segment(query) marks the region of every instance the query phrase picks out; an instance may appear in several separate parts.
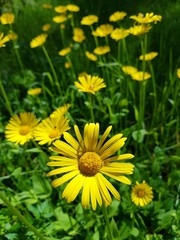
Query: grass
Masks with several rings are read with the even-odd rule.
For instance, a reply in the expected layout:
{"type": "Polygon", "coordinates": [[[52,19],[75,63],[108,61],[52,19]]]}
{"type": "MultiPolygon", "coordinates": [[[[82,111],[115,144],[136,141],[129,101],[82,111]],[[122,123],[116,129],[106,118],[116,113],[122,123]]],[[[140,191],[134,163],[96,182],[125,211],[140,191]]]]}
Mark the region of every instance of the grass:
{"type": "MultiPolygon", "coordinates": [[[[1,3],[1,13],[8,11],[15,13],[15,22],[10,25],[0,24],[0,31],[7,35],[10,29],[18,34],[18,39],[7,42],[5,47],[0,48],[0,102],[1,106],[0,117],[0,199],[0,239],[36,239],[63,240],[74,239],[99,240],[103,239],[154,240],[169,239],[180,240],[179,221],[180,210],[179,205],[180,186],[179,181],[180,174],[179,167],[180,154],[179,141],[179,111],[180,103],[179,98],[180,82],[176,72],[180,65],[178,41],[179,37],[179,11],[180,5],[178,1],[160,3],[151,1],[138,3],[129,1],[112,3],[99,0],[95,3],[80,1],[76,3],[80,8],[80,12],[71,12],[71,17],[64,23],[65,27],[52,21],[53,17],[57,15],[53,9],[44,9],[42,5],[44,1],[29,1],[15,0],[1,3]],[[52,154],[47,144],[40,146],[36,141],[31,141],[21,146],[7,140],[5,130],[11,116],[23,112],[33,112],[39,120],[47,118],[55,109],[67,103],[71,104],[67,114],[71,128],[69,132],[74,136],[73,127],[76,123],[82,131],[85,124],[91,122],[99,122],[101,135],[108,126],[112,125],[111,137],[118,133],[122,133],[127,139],[125,146],[117,154],[131,153],[136,157],[131,161],[135,166],[134,174],[130,177],[132,185],[119,184],[113,179],[108,179],[116,188],[121,196],[121,201],[114,199],[107,209],[97,208],[95,212],[90,208],[82,208],[80,194],[71,204],[62,199],[63,186],[54,189],[51,185],[51,180],[46,175],[51,169],[47,165],[49,158],[52,154]],[[128,17],[141,13],[151,12],[162,15],[162,21],[152,24],[152,29],[146,34],[139,36],[130,35],[119,42],[114,41],[110,36],[94,38],[91,33],[91,28],[80,24],[82,17],[91,14],[95,14],[99,17],[99,21],[93,25],[94,29],[101,24],[109,23],[109,17],[114,11],[127,11],[127,15],[123,21],[111,23],[116,28],[120,27],[128,28],[133,26],[134,21],[128,17]],[[82,72],[98,76],[104,79],[106,87],[93,94],[78,91],[74,84],[82,72]],[[137,206],[131,201],[131,191],[136,182],[142,182],[144,180],[152,187],[154,198],[148,205],[143,207],[137,206]],[[137,81],[122,71],[122,67],[128,65],[134,66],[140,71],[151,73],[151,78],[147,80],[137,81]],[[47,39],[44,45],[36,48],[30,48],[30,41],[43,32],[41,28],[46,22],[51,24],[47,39]],[[98,61],[91,61],[85,56],[85,51],[93,52],[96,46],[110,45],[111,51],[101,56],[97,56],[98,61]],[[81,43],[73,41],[73,30],[75,26],[83,29],[86,39],[81,43]],[[158,57],[148,62],[139,60],[139,55],[153,51],[158,52],[158,57]],[[42,93],[36,96],[27,95],[28,90],[37,87],[42,88],[42,93]],[[58,55],[59,51],[71,45],[71,52],[65,56],[58,55]]],[[[45,1],[54,6],[59,6],[58,1],[45,1]]],[[[60,4],[67,5],[67,0],[60,4]]]]}

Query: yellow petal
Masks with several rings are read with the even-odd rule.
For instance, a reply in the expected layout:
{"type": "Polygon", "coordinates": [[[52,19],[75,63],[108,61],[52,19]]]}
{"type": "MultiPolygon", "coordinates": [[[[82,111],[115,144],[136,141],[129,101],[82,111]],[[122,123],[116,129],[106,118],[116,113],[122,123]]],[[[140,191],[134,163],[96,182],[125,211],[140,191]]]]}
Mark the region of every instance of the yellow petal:
{"type": "Polygon", "coordinates": [[[55,180],[51,183],[53,187],[57,187],[61,185],[71,179],[78,174],[79,174],[79,170],[77,170],[66,174],[59,178],[55,180]]]}
{"type": "Polygon", "coordinates": [[[79,174],[76,177],[71,180],[64,190],[62,194],[62,198],[66,198],[68,203],[69,202],[70,202],[74,200],[78,194],[81,189],[82,188],[85,177],[83,175],[79,174]]]}
{"type": "Polygon", "coordinates": [[[102,136],[97,146],[96,150],[98,151],[101,147],[109,134],[112,128],[112,126],[109,126],[105,131],[102,136]]]}
{"type": "Polygon", "coordinates": [[[61,168],[55,169],[51,171],[46,175],[49,176],[60,174],[66,172],[68,172],[73,171],[78,169],[78,166],[76,165],[74,166],[63,167],[61,168]]]}

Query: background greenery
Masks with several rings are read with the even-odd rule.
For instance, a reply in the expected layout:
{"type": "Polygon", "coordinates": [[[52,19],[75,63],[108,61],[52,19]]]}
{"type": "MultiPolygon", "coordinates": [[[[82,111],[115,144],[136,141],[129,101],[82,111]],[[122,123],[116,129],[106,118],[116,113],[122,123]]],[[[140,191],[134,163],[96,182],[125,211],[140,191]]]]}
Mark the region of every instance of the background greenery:
{"type": "MultiPolygon", "coordinates": [[[[142,130],[141,140],[137,142],[137,125],[138,117],[140,84],[126,77],[120,69],[126,62],[119,62],[115,59],[117,45],[111,40],[110,44],[112,49],[111,54],[107,55],[104,62],[91,63],[85,58],[84,49],[94,49],[94,40],[89,38],[81,45],[73,44],[73,52],[70,57],[73,64],[73,71],[64,67],[66,60],[57,54],[60,49],[64,48],[58,25],[52,22],[52,17],[56,14],[51,10],[42,9],[42,3],[49,3],[55,6],[70,3],[66,1],[51,0],[53,1],[13,0],[15,1],[1,1],[1,11],[11,11],[17,16],[12,28],[19,36],[16,46],[19,51],[24,67],[23,72],[19,66],[13,48],[12,42],[7,43],[5,48],[1,48],[0,59],[0,76],[14,114],[23,111],[32,111],[41,119],[46,117],[55,109],[65,103],[71,103],[68,115],[72,129],[75,122],[82,129],[85,123],[90,121],[89,106],[86,94],[78,92],[74,85],[79,73],[84,71],[104,78],[107,83],[107,88],[101,92],[97,93],[93,100],[95,119],[101,124],[101,133],[110,124],[114,125],[112,134],[122,132],[128,139],[123,150],[134,154],[135,173],[132,177],[132,182],[145,180],[153,189],[154,197],[153,202],[143,208],[134,206],[130,199],[131,187],[111,181],[123,196],[121,202],[114,200],[108,209],[108,215],[111,221],[112,228],[117,227],[119,234],[116,239],[142,239],[153,240],[165,239],[180,240],[179,221],[180,212],[179,203],[180,185],[179,180],[180,176],[179,163],[180,158],[179,137],[179,99],[180,79],[177,78],[176,71],[180,64],[179,60],[180,52],[179,44],[180,34],[180,1],[129,0],[123,1],[107,1],[99,0],[87,1],[77,0],[72,3],[79,5],[81,10],[74,17],[75,24],[80,26],[80,21],[83,16],[90,14],[95,14],[99,16],[99,24],[107,23],[109,15],[118,10],[127,12],[128,16],[149,12],[162,15],[162,22],[156,24],[148,34],[148,51],[156,51],[160,54],[153,61],[153,70],[155,75],[158,107],[154,109],[153,89],[151,82],[147,83],[145,107],[144,126],[142,130]],[[45,45],[48,52],[58,74],[63,92],[61,96],[49,80],[50,68],[41,48],[30,49],[29,42],[42,32],[41,27],[48,22],[52,24],[48,39],[45,45]],[[27,95],[27,90],[33,87],[43,87],[43,94],[36,98],[27,95]],[[125,91],[129,82],[134,94],[125,91]]],[[[24,146],[18,146],[7,141],[4,136],[4,128],[11,117],[1,94],[0,104],[0,189],[20,212],[49,239],[82,239],[91,240],[106,239],[105,224],[100,207],[95,213],[90,209],[82,209],[79,196],[72,204],[67,204],[61,197],[62,188],[52,189],[50,184],[51,180],[46,177],[46,173],[50,170],[46,165],[50,153],[47,146],[43,146],[41,150],[31,142],[24,146]]],[[[13,216],[6,206],[0,200],[0,239],[36,239],[35,235],[18,221],[17,216],[13,216]]],[[[137,57],[141,54],[140,43],[136,37],[131,36],[127,40],[127,50],[130,64],[134,66],[141,66],[137,57]]],[[[72,27],[69,23],[65,36],[67,45],[72,43],[72,27]]],[[[130,27],[133,23],[127,18],[123,23],[123,27],[130,27]]],[[[7,32],[7,26],[0,25],[0,32],[7,32]]],[[[89,28],[83,28],[86,34],[90,33],[89,28]]]]}

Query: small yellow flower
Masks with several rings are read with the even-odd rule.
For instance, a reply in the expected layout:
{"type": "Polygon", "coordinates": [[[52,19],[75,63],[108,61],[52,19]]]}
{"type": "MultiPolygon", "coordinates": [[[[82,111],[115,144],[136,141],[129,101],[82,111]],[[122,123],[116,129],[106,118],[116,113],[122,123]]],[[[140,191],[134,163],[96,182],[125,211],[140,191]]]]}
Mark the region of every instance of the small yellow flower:
{"type": "Polygon", "coordinates": [[[145,61],[149,61],[155,58],[158,54],[157,52],[152,52],[148,53],[144,55],[139,56],[139,59],[145,61]]]}
{"type": "Polygon", "coordinates": [[[135,35],[141,35],[146,33],[149,32],[149,31],[152,27],[149,25],[145,25],[142,24],[138,25],[134,25],[134,26],[129,28],[128,30],[130,34],[135,35]]]}
{"type": "Polygon", "coordinates": [[[43,4],[42,7],[46,9],[52,9],[52,5],[50,4],[43,4]]]}
{"type": "Polygon", "coordinates": [[[180,77],[180,68],[177,69],[177,75],[179,79],[180,77]]]}
{"type": "Polygon", "coordinates": [[[147,73],[148,72],[139,71],[131,75],[132,79],[137,81],[141,81],[146,80],[150,78],[151,78],[151,74],[147,73]]]}
{"type": "Polygon", "coordinates": [[[98,22],[98,16],[94,15],[90,15],[83,17],[81,21],[81,25],[88,25],[89,26],[97,22],[98,22]]]}
{"type": "Polygon", "coordinates": [[[80,10],[79,6],[78,6],[74,4],[68,4],[66,7],[68,8],[66,9],[72,12],[78,12],[80,10]]]}
{"type": "Polygon", "coordinates": [[[121,39],[125,38],[129,35],[129,31],[126,29],[121,28],[118,28],[114,29],[111,33],[111,38],[117,41],[121,40],[121,39]]]}
{"type": "Polygon", "coordinates": [[[9,40],[17,40],[18,39],[18,35],[14,32],[10,30],[7,36],[11,39],[9,40]]]}
{"type": "Polygon", "coordinates": [[[37,95],[41,93],[42,92],[42,88],[34,88],[27,91],[28,96],[29,95],[37,95]]]}
{"type": "Polygon", "coordinates": [[[54,9],[56,12],[61,13],[66,13],[67,9],[67,7],[62,5],[58,5],[60,6],[56,6],[54,9]]]}
{"type": "Polygon", "coordinates": [[[67,16],[62,14],[62,15],[57,16],[53,17],[52,21],[53,19],[53,22],[58,23],[62,23],[66,21],[67,21],[67,16]]]}
{"type": "Polygon", "coordinates": [[[98,123],[90,123],[85,125],[83,135],[81,134],[77,125],[74,126],[74,130],[76,135],[76,139],[66,131],[63,135],[65,141],[57,140],[53,143],[52,151],[59,154],[50,157],[50,162],[46,165],[57,168],[48,172],[49,177],[56,175],[60,175],[57,179],[53,180],[52,185],[54,187],[60,186],[64,183],[68,182],[62,194],[62,198],[66,199],[68,203],[74,201],[82,188],[82,194],[81,199],[82,207],[86,208],[92,205],[92,209],[96,211],[97,205],[101,206],[104,204],[106,208],[112,201],[111,193],[117,200],[120,200],[120,194],[114,187],[107,177],[126,184],[131,184],[131,182],[125,175],[133,174],[134,168],[134,164],[122,162],[124,160],[130,159],[134,157],[133,155],[128,153],[117,156],[115,153],[125,144],[126,138],[121,134],[117,134],[106,141],[107,137],[112,129],[112,125],[108,127],[99,140],[99,131],[100,127],[98,123]]]}
{"type": "Polygon", "coordinates": [[[62,115],[58,115],[60,116],[51,116],[41,121],[36,127],[34,132],[35,140],[39,142],[38,144],[43,145],[47,143],[50,145],[54,140],[59,139],[64,132],[70,129],[69,124],[69,120],[65,117],[62,115]]]}
{"type": "Polygon", "coordinates": [[[98,57],[97,59],[97,56],[92,53],[91,53],[87,51],[85,53],[86,57],[92,61],[97,61],[98,57]]]}
{"type": "Polygon", "coordinates": [[[154,23],[156,24],[157,22],[162,20],[162,16],[160,15],[154,15],[154,13],[146,13],[145,15],[141,13],[140,12],[137,16],[135,15],[130,16],[130,19],[132,19],[141,24],[147,24],[155,22],[154,23]]]}
{"type": "Polygon", "coordinates": [[[99,76],[92,76],[87,74],[83,74],[78,77],[79,82],[76,81],[74,82],[75,86],[80,90],[78,91],[84,92],[88,92],[94,94],[101,89],[106,87],[105,82],[104,84],[104,79],[102,78],[97,77],[99,76]]]}
{"type": "Polygon", "coordinates": [[[132,66],[123,66],[122,69],[123,72],[128,75],[132,75],[136,73],[137,72],[139,71],[134,67],[132,66]]]}
{"type": "Polygon", "coordinates": [[[0,18],[1,22],[3,25],[10,24],[14,23],[15,17],[16,16],[12,13],[6,12],[7,13],[3,13],[0,18]]]}
{"type": "Polygon", "coordinates": [[[92,33],[93,36],[104,37],[110,34],[113,30],[113,26],[110,24],[103,24],[101,25],[94,31],[92,33]]]}
{"type": "Polygon", "coordinates": [[[42,34],[40,35],[39,35],[33,39],[31,40],[30,45],[31,48],[35,48],[41,46],[45,43],[48,36],[47,34],[42,34]]]}
{"type": "Polygon", "coordinates": [[[111,16],[110,14],[109,21],[112,22],[116,22],[124,19],[125,16],[127,16],[127,13],[122,11],[120,12],[121,11],[116,11],[118,12],[114,12],[111,16]]]}
{"type": "Polygon", "coordinates": [[[152,201],[153,197],[153,192],[151,187],[144,181],[141,183],[136,182],[136,184],[133,188],[131,195],[131,198],[134,204],[138,206],[139,204],[142,207],[148,204],[152,201]]]}
{"type": "Polygon", "coordinates": [[[49,23],[45,24],[42,26],[42,30],[46,32],[47,31],[51,28],[51,24],[47,24],[49,23]]]}
{"type": "Polygon", "coordinates": [[[61,116],[66,114],[71,105],[70,104],[66,104],[62,106],[61,106],[51,113],[50,117],[56,117],[61,116]]]}
{"type": "Polygon", "coordinates": [[[111,51],[110,47],[108,46],[98,46],[100,47],[96,47],[93,52],[97,55],[103,55],[111,51]]]}
{"type": "Polygon", "coordinates": [[[65,56],[71,52],[71,48],[70,47],[66,47],[68,48],[65,48],[59,51],[58,54],[61,56],[65,56]]]}
{"type": "Polygon", "coordinates": [[[17,115],[17,114],[12,117],[11,118],[9,122],[5,128],[5,136],[8,140],[17,144],[19,144],[23,145],[30,140],[34,138],[34,132],[35,128],[38,123],[38,121],[33,113],[28,112],[24,112],[17,115]]]}
{"type": "Polygon", "coordinates": [[[71,68],[71,63],[69,62],[65,62],[64,65],[65,68],[67,69],[71,68]]]}
{"type": "Polygon", "coordinates": [[[8,35],[6,36],[4,36],[4,33],[0,33],[0,48],[3,47],[7,46],[4,44],[9,41],[10,41],[10,39],[8,35]]]}
{"type": "Polygon", "coordinates": [[[80,43],[84,41],[85,40],[85,36],[83,30],[80,28],[74,28],[73,31],[73,39],[75,42],[79,42],[80,43]]]}

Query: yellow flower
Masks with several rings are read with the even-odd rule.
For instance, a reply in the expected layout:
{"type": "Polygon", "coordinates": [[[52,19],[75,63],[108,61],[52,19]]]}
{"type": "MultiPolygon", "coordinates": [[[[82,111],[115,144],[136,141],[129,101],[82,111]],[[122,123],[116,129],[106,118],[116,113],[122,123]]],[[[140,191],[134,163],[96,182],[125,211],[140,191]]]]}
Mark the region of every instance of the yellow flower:
{"type": "Polygon", "coordinates": [[[97,61],[97,56],[92,53],[91,53],[87,51],[85,53],[86,57],[92,61],[97,61]]]}
{"type": "Polygon", "coordinates": [[[26,92],[30,95],[37,95],[41,93],[42,92],[42,88],[33,88],[35,89],[31,89],[26,92]]]}
{"type": "Polygon", "coordinates": [[[75,86],[80,90],[78,91],[84,92],[88,92],[94,94],[101,89],[106,87],[105,82],[104,84],[104,79],[102,78],[97,77],[99,76],[93,76],[86,74],[82,74],[84,75],[79,75],[78,80],[80,81],[78,82],[76,81],[74,82],[75,86]]]}
{"type": "Polygon", "coordinates": [[[157,52],[152,52],[148,53],[144,55],[139,56],[139,59],[145,61],[149,61],[155,58],[158,54],[157,52]]]}
{"type": "Polygon", "coordinates": [[[52,187],[57,187],[66,182],[68,182],[61,196],[66,199],[68,203],[74,201],[78,194],[82,190],[81,204],[84,208],[89,207],[90,202],[93,210],[96,210],[97,204],[101,206],[104,204],[107,207],[112,201],[110,193],[117,199],[120,200],[120,194],[111,183],[104,175],[125,184],[131,184],[130,180],[124,175],[127,174],[132,174],[134,169],[134,165],[130,163],[125,163],[121,161],[133,158],[133,154],[124,154],[117,156],[113,155],[125,144],[126,138],[121,136],[123,134],[117,134],[105,142],[106,139],[112,128],[111,126],[108,127],[100,139],[99,141],[99,123],[90,123],[85,125],[83,137],[81,134],[77,125],[74,126],[77,141],[72,135],[67,132],[63,134],[65,141],[58,140],[53,143],[54,147],[50,149],[59,154],[59,156],[51,156],[48,165],[49,166],[57,167],[57,169],[53,170],[48,173],[48,176],[51,176],[60,174],[59,178],[58,178],[52,182],[52,187]]]}
{"type": "Polygon", "coordinates": [[[104,37],[110,34],[113,30],[113,26],[110,24],[103,24],[101,25],[94,31],[92,33],[93,36],[104,37]]]}
{"type": "Polygon", "coordinates": [[[58,5],[60,6],[56,6],[54,9],[56,12],[61,13],[66,13],[67,9],[67,7],[62,5],[58,5]]]}
{"type": "Polygon", "coordinates": [[[180,68],[177,69],[177,75],[179,79],[180,77],[180,68]]]}
{"type": "Polygon", "coordinates": [[[17,40],[18,39],[18,35],[12,31],[10,30],[7,36],[8,36],[10,40],[17,40]]]}
{"type": "Polygon", "coordinates": [[[136,182],[136,184],[133,188],[131,195],[131,198],[135,205],[140,205],[142,207],[148,204],[152,201],[153,197],[153,195],[152,188],[144,181],[141,183],[136,182]]]}
{"type": "Polygon", "coordinates": [[[121,39],[125,38],[129,35],[129,31],[126,29],[121,28],[118,28],[114,29],[111,33],[111,38],[117,41],[121,40],[121,39]]]}
{"type": "Polygon", "coordinates": [[[5,135],[8,140],[17,144],[19,144],[23,145],[30,140],[34,138],[34,130],[36,126],[38,123],[38,121],[33,113],[28,112],[24,112],[17,115],[17,114],[12,117],[11,118],[5,129],[5,135]]]}
{"type": "Polygon", "coordinates": [[[71,63],[69,62],[65,62],[64,65],[65,68],[67,69],[71,68],[71,63]]]}
{"type": "Polygon", "coordinates": [[[42,34],[40,35],[39,35],[33,39],[31,40],[30,45],[31,48],[35,48],[41,46],[45,43],[48,36],[47,34],[42,34]]]}
{"type": "Polygon", "coordinates": [[[7,13],[3,13],[0,18],[1,22],[3,25],[10,24],[14,23],[15,15],[13,13],[5,12],[7,13]]]}
{"type": "Polygon", "coordinates": [[[52,9],[52,5],[50,4],[43,4],[42,7],[46,9],[52,9]]]}
{"type": "Polygon", "coordinates": [[[68,8],[66,9],[72,12],[78,12],[80,10],[79,6],[78,6],[74,4],[68,4],[66,7],[68,8]]]}
{"type": "Polygon", "coordinates": [[[8,35],[6,36],[4,36],[4,33],[0,33],[0,48],[3,47],[7,46],[4,44],[9,41],[10,41],[10,39],[8,35]]]}
{"type": "Polygon", "coordinates": [[[47,24],[49,23],[45,24],[42,26],[42,30],[46,32],[47,31],[51,28],[51,24],[47,24]]]}
{"type": "Polygon", "coordinates": [[[69,124],[69,120],[62,115],[58,115],[60,116],[51,116],[41,121],[37,126],[34,132],[35,140],[40,142],[37,144],[43,145],[47,143],[50,145],[54,140],[59,139],[64,132],[70,129],[69,124]]]}
{"type": "Polygon", "coordinates": [[[142,25],[135,25],[132,27],[128,29],[129,33],[133,35],[141,35],[146,33],[149,32],[149,31],[152,27],[150,25],[146,25],[140,24],[142,25]]]}
{"type": "Polygon", "coordinates": [[[85,36],[83,30],[80,28],[74,28],[73,31],[74,36],[73,34],[73,39],[75,42],[79,42],[80,43],[84,41],[85,40],[85,36]]]}
{"type": "Polygon", "coordinates": [[[65,56],[71,52],[71,48],[70,47],[66,47],[68,48],[65,48],[59,51],[58,54],[61,56],[65,56]]]}
{"type": "Polygon", "coordinates": [[[162,16],[160,15],[154,15],[154,13],[147,13],[144,15],[143,13],[139,13],[137,16],[135,15],[130,16],[130,19],[132,19],[141,24],[147,24],[155,22],[154,23],[156,24],[157,22],[162,20],[162,16]]]}
{"type": "Polygon", "coordinates": [[[137,81],[141,81],[146,80],[150,78],[151,78],[151,74],[147,73],[148,72],[139,71],[131,75],[132,79],[137,81]]]}
{"type": "Polygon", "coordinates": [[[96,47],[93,52],[98,55],[103,55],[111,51],[110,47],[108,46],[98,46],[100,47],[96,47]]]}
{"type": "Polygon", "coordinates": [[[132,66],[123,66],[122,69],[123,72],[128,75],[132,75],[136,73],[137,72],[139,71],[134,67],[132,66]]]}
{"type": "Polygon", "coordinates": [[[72,105],[68,104],[66,104],[58,108],[54,111],[52,113],[50,116],[52,117],[56,117],[66,114],[66,113],[70,107],[72,105]]]}
{"type": "Polygon", "coordinates": [[[67,17],[66,16],[62,14],[62,15],[57,16],[53,17],[53,19],[52,20],[56,23],[62,23],[66,21],[67,21],[67,17]]]}
{"type": "Polygon", "coordinates": [[[116,11],[118,12],[114,12],[111,16],[110,14],[109,21],[112,22],[116,22],[124,19],[125,16],[127,16],[127,13],[122,11],[120,12],[121,11],[116,11]]]}
{"type": "Polygon", "coordinates": [[[94,15],[90,15],[83,17],[81,21],[81,25],[88,25],[89,26],[97,22],[98,22],[98,16],[94,15]]]}

